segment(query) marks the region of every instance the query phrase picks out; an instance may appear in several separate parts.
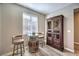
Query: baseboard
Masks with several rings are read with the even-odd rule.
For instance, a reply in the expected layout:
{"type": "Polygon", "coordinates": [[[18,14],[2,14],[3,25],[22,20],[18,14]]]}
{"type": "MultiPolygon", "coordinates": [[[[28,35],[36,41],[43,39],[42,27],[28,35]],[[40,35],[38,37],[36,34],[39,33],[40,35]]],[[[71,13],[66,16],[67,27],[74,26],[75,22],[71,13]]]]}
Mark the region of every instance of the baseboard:
{"type": "Polygon", "coordinates": [[[64,48],[64,49],[73,53],[74,53],[74,50],[72,50],[68,48],[64,48]]]}

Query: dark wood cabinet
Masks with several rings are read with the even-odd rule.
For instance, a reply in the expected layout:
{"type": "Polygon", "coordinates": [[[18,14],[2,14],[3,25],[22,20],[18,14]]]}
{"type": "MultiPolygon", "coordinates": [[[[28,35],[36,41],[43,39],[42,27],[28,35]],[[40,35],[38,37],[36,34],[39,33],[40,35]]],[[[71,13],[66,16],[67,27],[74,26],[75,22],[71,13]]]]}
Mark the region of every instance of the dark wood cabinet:
{"type": "Polygon", "coordinates": [[[59,15],[59,16],[52,17],[47,20],[47,45],[48,45],[62,51],[64,50],[64,44],[63,39],[64,41],[63,37],[64,33],[63,35],[63,20],[64,16],[63,15],[59,15]]]}

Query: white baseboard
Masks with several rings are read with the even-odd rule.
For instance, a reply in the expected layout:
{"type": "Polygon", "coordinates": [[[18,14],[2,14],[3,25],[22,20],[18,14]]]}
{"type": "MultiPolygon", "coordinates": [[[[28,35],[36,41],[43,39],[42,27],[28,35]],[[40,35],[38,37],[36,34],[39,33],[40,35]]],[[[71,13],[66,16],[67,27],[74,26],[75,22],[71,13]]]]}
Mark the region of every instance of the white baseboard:
{"type": "Polygon", "coordinates": [[[64,49],[73,53],[74,53],[74,50],[72,50],[68,48],[64,48],[64,49]]]}

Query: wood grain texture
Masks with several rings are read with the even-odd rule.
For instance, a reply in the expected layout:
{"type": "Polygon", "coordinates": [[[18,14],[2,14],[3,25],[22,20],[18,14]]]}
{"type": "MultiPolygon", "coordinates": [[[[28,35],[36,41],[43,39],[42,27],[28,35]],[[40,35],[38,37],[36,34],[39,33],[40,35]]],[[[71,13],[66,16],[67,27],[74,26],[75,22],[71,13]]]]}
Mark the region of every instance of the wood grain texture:
{"type": "Polygon", "coordinates": [[[47,31],[48,29],[47,34],[47,45],[48,45],[57,49],[61,51],[65,50],[64,49],[64,43],[63,39],[64,41],[63,37],[64,33],[63,35],[63,24],[64,16],[63,15],[59,15],[59,16],[52,17],[47,20],[52,20],[47,22],[48,26],[47,31]],[[49,32],[49,30],[50,30],[50,31],[49,32]]]}

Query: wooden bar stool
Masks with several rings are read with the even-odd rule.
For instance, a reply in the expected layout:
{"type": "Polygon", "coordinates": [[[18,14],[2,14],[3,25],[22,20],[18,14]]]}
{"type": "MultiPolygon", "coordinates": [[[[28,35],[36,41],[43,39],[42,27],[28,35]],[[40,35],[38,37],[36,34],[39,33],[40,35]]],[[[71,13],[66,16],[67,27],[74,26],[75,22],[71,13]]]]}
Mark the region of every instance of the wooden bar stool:
{"type": "Polygon", "coordinates": [[[15,51],[17,50],[17,54],[18,54],[18,50],[20,49],[20,53],[22,57],[23,50],[25,53],[24,42],[24,38],[23,40],[22,35],[18,35],[14,37],[12,37],[12,44],[14,44],[13,51],[13,55],[12,53],[13,57],[15,55],[15,51]],[[17,46],[17,48],[17,49],[14,48],[17,46]],[[18,47],[19,45],[21,47],[19,48],[18,47]]]}

